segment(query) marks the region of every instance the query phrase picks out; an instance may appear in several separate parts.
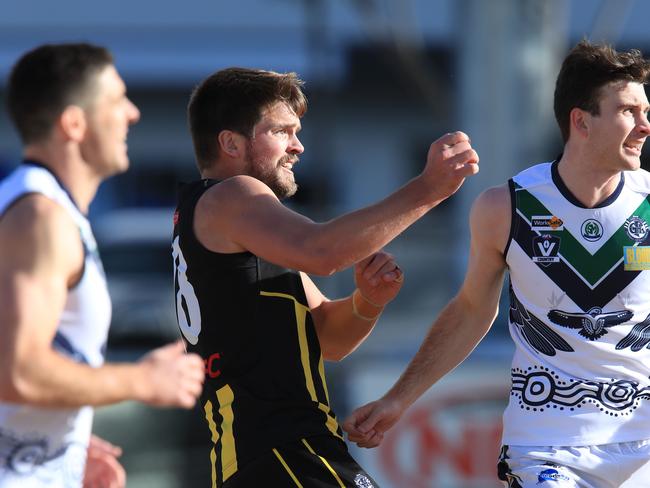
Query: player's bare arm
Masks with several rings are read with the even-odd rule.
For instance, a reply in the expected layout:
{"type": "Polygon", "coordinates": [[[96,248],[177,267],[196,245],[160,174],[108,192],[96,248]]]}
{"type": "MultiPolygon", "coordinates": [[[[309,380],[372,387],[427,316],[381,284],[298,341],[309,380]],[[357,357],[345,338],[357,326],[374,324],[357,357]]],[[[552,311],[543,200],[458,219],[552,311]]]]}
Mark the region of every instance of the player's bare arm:
{"type": "Polygon", "coordinates": [[[349,434],[350,440],[356,442],[362,447],[374,447],[380,443],[384,432],[394,425],[406,409],[427,389],[464,360],[486,334],[497,315],[499,298],[506,267],[503,252],[509,233],[510,219],[502,218],[511,214],[508,190],[505,186],[491,189],[483,193],[473,205],[470,220],[472,235],[468,268],[464,282],[459,292],[443,310],[432,326],[415,356],[394,386],[379,400],[359,408],[344,422],[343,427],[349,434]]]}
{"type": "Polygon", "coordinates": [[[78,229],[63,208],[45,197],[35,194],[22,198],[0,219],[0,246],[5,254],[0,263],[0,329],[3,339],[0,343],[0,397],[7,401],[53,407],[73,407],[85,405],[101,405],[128,399],[134,399],[156,404],[179,404],[190,408],[189,396],[195,398],[200,392],[203,376],[199,357],[185,357],[180,350],[177,359],[169,357],[177,367],[166,365],[166,372],[173,371],[182,378],[170,387],[177,391],[166,393],[166,397],[161,398],[161,393],[153,390],[160,382],[155,379],[163,374],[162,366],[152,367],[150,359],[137,364],[107,365],[96,369],[70,360],[53,349],[52,343],[69,288],[75,285],[83,271],[84,254],[78,229]]]}
{"type": "Polygon", "coordinates": [[[372,331],[384,308],[399,292],[404,281],[402,273],[391,254],[381,251],[363,260],[355,266],[355,289],[350,296],[337,300],[328,300],[305,273],[301,273],[303,283],[324,359],[335,361],[339,361],[355,350],[367,337],[372,331]]]}
{"type": "Polygon", "coordinates": [[[317,223],[289,209],[279,201],[268,186],[253,177],[240,175],[230,178],[208,190],[198,203],[195,216],[195,232],[200,242],[214,252],[234,252],[247,250],[277,264],[318,275],[328,275],[348,267],[382,248],[415,221],[458,189],[466,177],[478,173],[478,157],[465,134],[459,132],[445,135],[430,146],[426,168],[420,175],[380,202],[324,223],[317,223]]]}

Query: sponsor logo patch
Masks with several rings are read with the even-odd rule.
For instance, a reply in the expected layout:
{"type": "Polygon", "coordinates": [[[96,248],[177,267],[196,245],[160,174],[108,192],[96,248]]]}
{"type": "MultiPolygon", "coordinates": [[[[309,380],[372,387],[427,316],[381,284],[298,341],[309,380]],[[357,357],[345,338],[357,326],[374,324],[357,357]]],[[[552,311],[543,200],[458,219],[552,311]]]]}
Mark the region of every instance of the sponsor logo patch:
{"type": "Polygon", "coordinates": [[[625,220],[624,227],[628,236],[636,242],[643,242],[648,235],[649,230],[647,222],[643,219],[637,216],[633,216],[625,220]]]}
{"type": "Polygon", "coordinates": [[[629,271],[637,271],[650,270],[650,246],[623,246],[624,258],[624,270],[629,271]]]}
{"type": "Polygon", "coordinates": [[[581,234],[584,239],[591,242],[600,240],[603,234],[603,229],[602,225],[598,220],[594,219],[588,219],[583,222],[581,229],[581,234]]]}
{"type": "Polygon", "coordinates": [[[556,216],[531,216],[531,229],[540,231],[544,230],[548,231],[563,230],[563,226],[564,222],[556,216]]]}
{"type": "Polygon", "coordinates": [[[558,255],[560,244],[560,237],[546,234],[533,237],[533,256],[532,258],[533,262],[546,266],[561,261],[558,255]]]}
{"type": "Polygon", "coordinates": [[[556,481],[561,480],[568,481],[569,477],[560,473],[560,472],[555,469],[545,469],[539,473],[538,478],[538,484],[542,483],[546,481],[556,481]]]}
{"type": "Polygon", "coordinates": [[[360,488],[374,488],[374,486],[368,477],[363,474],[360,473],[355,476],[354,481],[355,485],[360,488]]]}

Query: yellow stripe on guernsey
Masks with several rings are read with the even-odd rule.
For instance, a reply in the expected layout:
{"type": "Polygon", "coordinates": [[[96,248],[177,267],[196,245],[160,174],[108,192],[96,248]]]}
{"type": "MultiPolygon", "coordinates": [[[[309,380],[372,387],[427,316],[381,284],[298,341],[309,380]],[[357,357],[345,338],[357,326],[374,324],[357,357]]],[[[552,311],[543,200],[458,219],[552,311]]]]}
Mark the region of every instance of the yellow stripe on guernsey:
{"type": "MultiPolygon", "coordinates": [[[[214,419],[212,402],[208,400],[204,406],[205,415],[211,434],[211,439],[214,445],[216,445],[220,437],[215,425],[214,419]]],[[[213,447],[210,453],[211,468],[212,488],[216,488],[217,484],[216,465],[216,456],[215,447],[213,447]]]]}
{"type": "Polygon", "coordinates": [[[342,481],[338,475],[326,459],[316,453],[309,444],[306,439],[303,438],[302,441],[303,443],[313,455],[317,456],[321,461],[327,468],[331,473],[341,488],[346,488],[342,481]]]}
{"type": "MultiPolygon", "coordinates": [[[[225,481],[237,471],[237,458],[233,430],[234,415],[232,405],[234,398],[233,392],[228,384],[216,391],[219,407],[219,412],[222,418],[221,429],[221,463],[222,481],[225,481]]],[[[213,443],[216,445],[220,437],[214,419],[213,408],[212,403],[208,400],[204,407],[205,412],[212,438],[213,443]]],[[[216,488],[217,484],[216,465],[216,452],[214,447],[210,454],[212,469],[212,487],[216,488]]]]}
{"type": "MultiPolygon", "coordinates": [[[[306,386],[312,400],[318,404],[318,408],[326,414],[326,426],[331,433],[340,438],[343,439],[338,432],[338,425],[335,418],[330,413],[330,407],[318,401],[309,360],[309,348],[306,329],[306,314],[310,309],[297,301],[293,296],[283,293],[267,292],[261,291],[260,294],[264,296],[284,298],[293,301],[295,310],[297,328],[301,357],[301,361],[305,377],[306,386]]],[[[318,369],[321,381],[328,403],[329,401],[324,371],[322,356],[319,359],[319,365],[318,369]]]]}
{"type": "Polygon", "coordinates": [[[277,449],[273,448],[272,450],[278,459],[290,476],[295,483],[299,488],[303,488],[301,483],[300,483],[295,475],[283,458],[277,450],[277,449]]]}

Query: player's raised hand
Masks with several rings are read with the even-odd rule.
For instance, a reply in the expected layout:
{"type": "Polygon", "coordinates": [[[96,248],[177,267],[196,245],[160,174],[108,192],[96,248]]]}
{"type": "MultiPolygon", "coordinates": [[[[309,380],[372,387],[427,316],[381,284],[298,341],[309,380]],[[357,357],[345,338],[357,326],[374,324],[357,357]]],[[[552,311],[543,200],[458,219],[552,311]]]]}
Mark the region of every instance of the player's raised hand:
{"type": "Polygon", "coordinates": [[[354,277],[356,286],[363,297],[370,303],[383,307],[393,299],[399,292],[404,281],[404,274],[392,255],[382,250],[375,253],[356,264],[354,268],[354,277]]]}
{"type": "Polygon", "coordinates": [[[186,354],[183,341],[176,342],[156,349],[149,353],[139,362],[147,371],[149,392],[142,400],[149,404],[157,406],[174,406],[186,408],[192,408],[201,392],[205,376],[203,360],[196,354],[186,354]]]}
{"type": "Polygon", "coordinates": [[[458,131],[444,135],[430,145],[427,157],[427,162],[422,176],[430,187],[437,200],[443,200],[455,193],[463,183],[466,177],[476,174],[479,170],[479,158],[477,152],[472,148],[469,136],[462,132],[458,131]]]}

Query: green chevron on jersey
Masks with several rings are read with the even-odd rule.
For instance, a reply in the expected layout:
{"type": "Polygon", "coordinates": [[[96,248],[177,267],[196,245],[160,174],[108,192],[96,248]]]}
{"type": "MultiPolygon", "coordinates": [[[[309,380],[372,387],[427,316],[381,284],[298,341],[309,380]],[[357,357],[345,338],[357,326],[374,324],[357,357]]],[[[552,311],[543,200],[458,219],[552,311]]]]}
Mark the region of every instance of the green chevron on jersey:
{"type": "MultiPolygon", "coordinates": [[[[559,255],[584,279],[593,286],[610,272],[623,258],[623,246],[630,246],[638,244],[627,235],[626,228],[622,224],[613,235],[592,255],[567,229],[543,231],[543,233],[558,236],[561,240],[559,255]]],[[[530,226],[532,215],[553,215],[536,197],[520,187],[516,187],[517,210],[530,226]]],[[[628,217],[638,216],[648,221],[650,220],[650,204],[646,198],[628,217]]],[[[556,215],[561,219],[562,215],[556,215]]]]}

